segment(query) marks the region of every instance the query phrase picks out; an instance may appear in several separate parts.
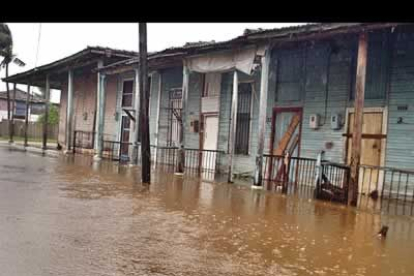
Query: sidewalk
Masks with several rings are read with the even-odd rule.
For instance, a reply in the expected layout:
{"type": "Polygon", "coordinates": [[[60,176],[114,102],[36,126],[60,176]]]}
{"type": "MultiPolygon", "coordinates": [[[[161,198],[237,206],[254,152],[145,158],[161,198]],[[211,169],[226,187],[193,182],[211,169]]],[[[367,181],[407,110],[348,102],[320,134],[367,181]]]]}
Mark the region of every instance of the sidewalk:
{"type": "Polygon", "coordinates": [[[15,150],[34,153],[38,153],[43,154],[49,156],[59,156],[62,152],[56,149],[56,146],[50,146],[45,150],[42,149],[42,143],[40,142],[29,142],[29,146],[28,147],[24,147],[24,145],[22,141],[17,141],[13,143],[9,143],[9,142],[4,140],[0,140],[0,146],[3,147],[7,147],[12,150],[15,150]]]}

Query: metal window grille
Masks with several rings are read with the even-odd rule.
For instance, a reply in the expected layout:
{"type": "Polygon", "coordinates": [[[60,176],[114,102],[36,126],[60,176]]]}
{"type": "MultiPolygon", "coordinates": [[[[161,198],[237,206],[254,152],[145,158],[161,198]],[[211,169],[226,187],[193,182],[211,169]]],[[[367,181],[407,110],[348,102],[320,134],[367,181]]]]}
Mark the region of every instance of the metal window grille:
{"type": "Polygon", "coordinates": [[[181,119],[182,103],[182,90],[183,89],[179,88],[169,90],[169,96],[168,117],[168,131],[167,146],[178,146],[182,133],[181,119]]]}
{"type": "Polygon", "coordinates": [[[237,116],[236,123],[235,151],[235,154],[242,154],[247,155],[249,152],[249,141],[250,129],[251,109],[252,87],[252,83],[239,83],[238,94],[237,116]]]}

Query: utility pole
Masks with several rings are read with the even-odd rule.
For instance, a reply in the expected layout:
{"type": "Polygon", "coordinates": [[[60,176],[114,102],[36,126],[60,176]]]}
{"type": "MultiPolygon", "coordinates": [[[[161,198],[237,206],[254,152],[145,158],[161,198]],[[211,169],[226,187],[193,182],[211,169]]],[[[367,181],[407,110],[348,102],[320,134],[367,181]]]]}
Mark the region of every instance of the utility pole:
{"type": "Polygon", "coordinates": [[[13,86],[13,98],[12,102],[11,117],[11,124],[10,139],[10,143],[13,143],[15,129],[14,122],[15,115],[16,109],[16,83],[14,83],[13,86]]]}
{"type": "Polygon", "coordinates": [[[28,145],[28,130],[29,112],[30,94],[30,87],[31,89],[30,82],[27,86],[26,105],[25,116],[25,120],[24,137],[24,146],[27,147],[28,145]]]}
{"type": "Polygon", "coordinates": [[[49,109],[49,102],[50,84],[49,75],[46,75],[45,85],[44,100],[44,107],[45,105],[44,112],[43,132],[43,134],[42,149],[45,150],[47,149],[48,123],[49,109]]]}
{"type": "Polygon", "coordinates": [[[361,33],[359,37],[356,79],[356,92],[354,106],[355,106],[354,121],[352,141],[351,162],[351,176],[348,194],[348,204],[355,206],[357,205],[359,173],[359,169],[361,156],[361,140],[362,136],[363,114],[365,92],[366,72],[368,44],[368,33],[361,33]]]}
{"type": "Polygon", "coordinates": [[[142,182],[148,184],[150,183],[151,169],[151,154],[150,150],[149,129],[149,116],[148,112],[149,104],[149,95],[148,78],[147,55],[147,27],[146,23],[139,23],[139,74],[140,78],[139,82],[140,98],[140,111],[139,115],[141,131],[140,132],[141,138],[141,142],[142,178],[142,182]]]}

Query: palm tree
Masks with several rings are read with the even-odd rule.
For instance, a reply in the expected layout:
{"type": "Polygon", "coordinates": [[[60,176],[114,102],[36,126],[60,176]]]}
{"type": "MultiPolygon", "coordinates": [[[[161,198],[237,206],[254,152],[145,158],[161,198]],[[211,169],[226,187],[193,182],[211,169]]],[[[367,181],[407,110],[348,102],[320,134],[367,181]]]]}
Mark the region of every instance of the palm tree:
{"type": "MultiPolygon", "coordinates": [[[[0,56],[4,57],[0,64],[0,68],[5,68],[6,72],[6,79],[9,75],[9,64],[12,62],[20,66],[25,66],[25,63],[16,57],[13,53],[13,44],[12,35],[10,30],[6,23],[0,23],[0,56]]],[[[13,139],[12,130],[12,125],[10,105],[10,93],[9,84],[10,83],[6,82],[7,96],[7,113],[9,126],[10,143],[13,139]]]]}

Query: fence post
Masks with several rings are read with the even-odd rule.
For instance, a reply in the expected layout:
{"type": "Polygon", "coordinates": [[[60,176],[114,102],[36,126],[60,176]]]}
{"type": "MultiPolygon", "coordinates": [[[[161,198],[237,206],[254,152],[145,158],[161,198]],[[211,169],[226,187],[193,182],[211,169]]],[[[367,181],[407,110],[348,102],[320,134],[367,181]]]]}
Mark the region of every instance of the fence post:
{"type": "Polygon", "coordinates": [[[321,182],[322,178],[323,171],[323,167],[322,162],[324,158],[324,151],[322,151],[318,154],[315,169],[315,180],[316,192],[315,197],[317,197],[319,195],[321,182]]]}
{"type": "Polygon", "coordinates": [[[73,146],[72,147],[73,153],[76,153],[76,139],[77,131],[74,131],[73,140],[73,146]]]}
{"type": "Polygon", "coordinates": [[[283,182],[282,191],[283,193],[287,193],[288,184],[289,180],[290,162],[291,159],[290,156],[289,152],[286,152],[283,162],[284,162],[283,182]]]}

